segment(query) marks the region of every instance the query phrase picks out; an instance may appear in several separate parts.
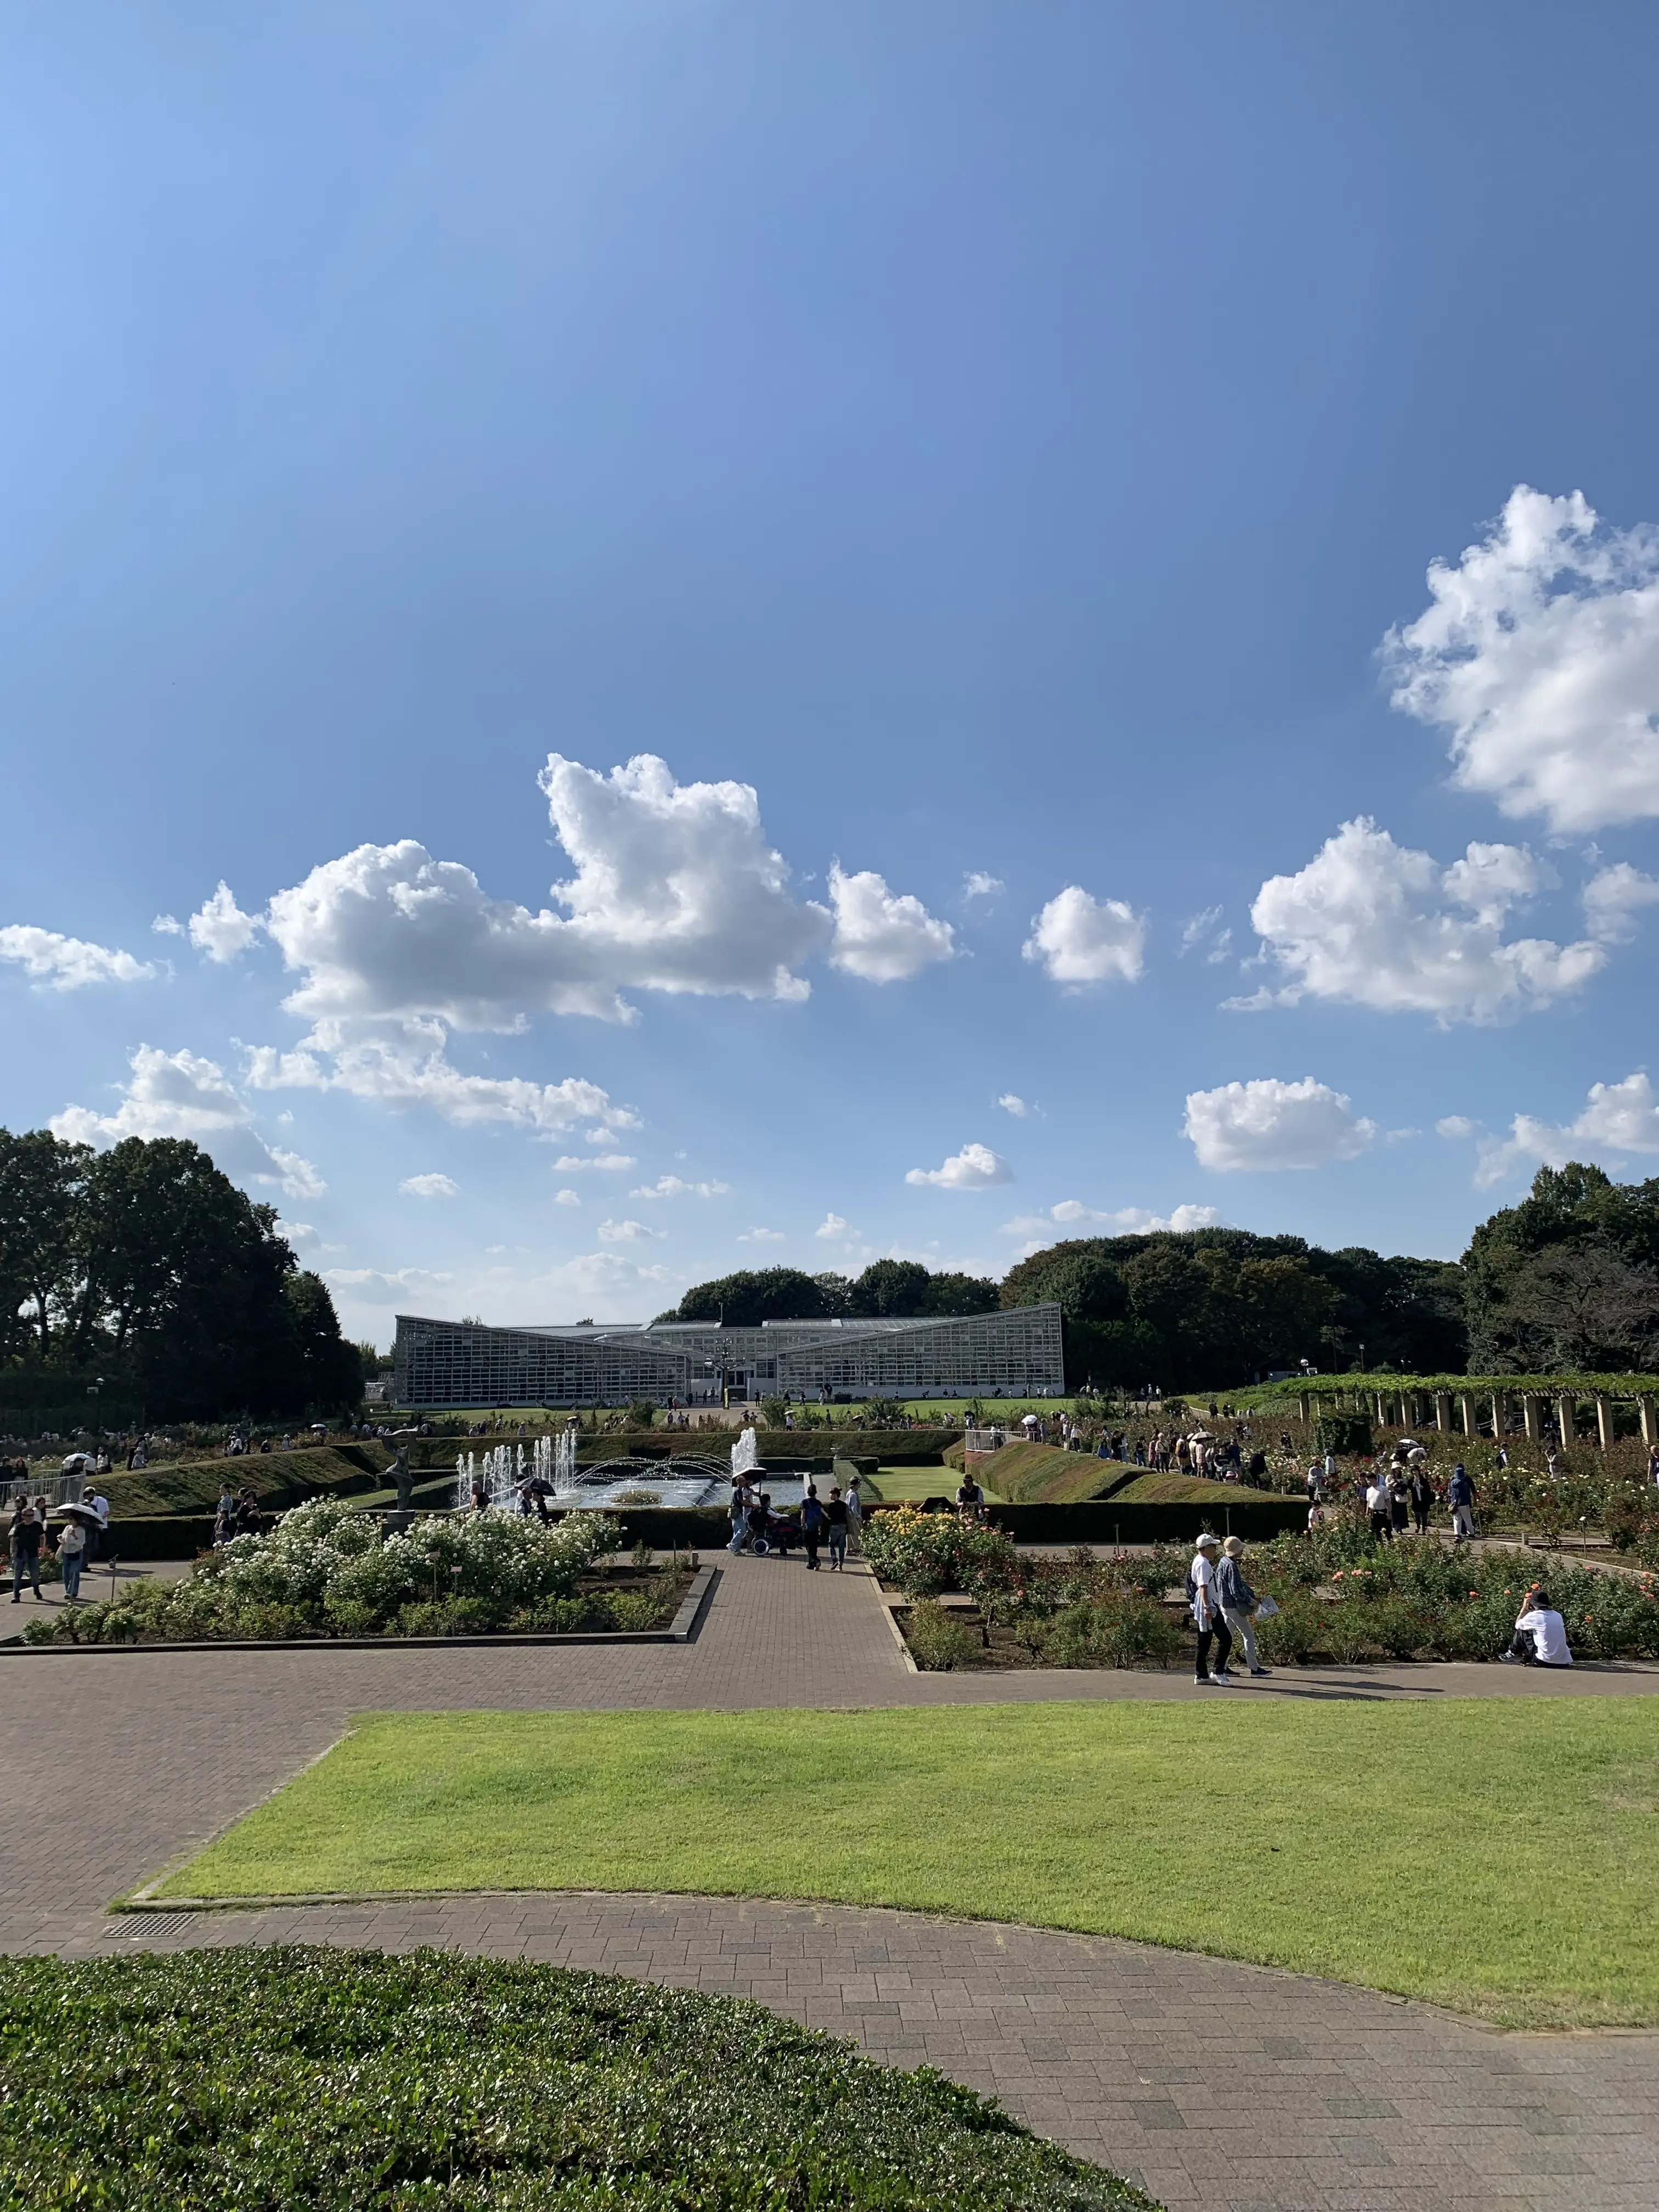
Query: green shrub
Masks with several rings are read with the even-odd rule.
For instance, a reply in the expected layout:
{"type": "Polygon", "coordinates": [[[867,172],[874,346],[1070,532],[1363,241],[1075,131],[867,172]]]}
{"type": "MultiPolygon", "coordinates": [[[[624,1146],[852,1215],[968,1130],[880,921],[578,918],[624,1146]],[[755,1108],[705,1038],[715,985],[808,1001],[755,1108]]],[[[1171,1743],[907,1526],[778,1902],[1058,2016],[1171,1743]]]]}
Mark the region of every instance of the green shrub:
{"type": "Polygon", "coordinates": [[[409,1609],[436,1601],[456,1606],[453,1632],[474,1634],[501,1625],[514,1611],[572,1594],[583,1574],[621,1544],[619,1524],[607,1516],[584,1511],[548,1526],[534,1516],[497,1512],[422,1517],[403,1533],[383,1536],[379,1523],[338,1501],[323,1500],[292,1510],[267,1536],[245,1536],[200,1559],[191,1577],[178,1584],[137,1582],[94,1620],[97,1607],[67,1608],[53,1616],[52,1635],[94,1641],[142,1633],[170,1640],[222,1639],[264,1634],[264,1620],[274,1636],[374,1636],[395,1633],[409,1609]]]}
{"type": "Polygon", "coordinates": [[[1332,1453],[1339,1456],[1369,1456],[1374,1449],[1370,1417],[1362,1413],[1328,1410],[1317,1416],[1312,1425],[1311,1447],[1316,1454],[1332,1453]]]}
{"type": "Polygon", "coordinates": [[[1258,1648],[1263,1661],[1269,1665],[1304,1665],[1320,1647],[1322,1617],[1328,1608],[1302,1588],[1277,1588],[1272,1592],[1279,1608],[1276,1615],[1255,1624],[1258,1648]]]}
{"type": "Polygon", "coordinates": [[[1159,1605],[1139,1595],[1129,1594],[1096,1601],[1080,1600],[1063,1608],[1041,1632],[1037,1646],[1048,1664],[1064,1668],[1129,1668],[1168,1666],[1181,1656],[1185,1644],[1185,1630],[1159,1605]]]}
{"type": "Polygon", "coordinates": [[[908,1620],[908,1643],[918,1668],[924,1671],[950,1671],[975,1664],[983,1649],[979,1639],[963,1620],[931,1599],[916,1604],[908,1620]]]}
{"type": "Polygon", "coordinates": [[[662,1596],[647,1591],[619,1590],[605,1594],[601,1601],[608,1607],[613,1628],[618,1632],[637,1633],[656,1629],[665,1625],[665,1601],[662,1596]]]}
{"type": "Polygon", "coordinates": [[[888,2212],[1126,2212],[1151,2204],[1139,2191],[1026,2132],[996,2106],[929,2070],[901,2074],[747,2002],[542,1966],[419,1951],[402,1956],[317,1947],[235,1948],[67,1963],[46,1958],[0,1960],[0,2202],[68,2212],[177,2212],[177,2207],[326,2208],[326,2212],[487,2212],[509,2205],[517,2212],[769,2212],[838,2206],[888,2212]]]}
{"type": "Polygon", "coordinates": [[[878,1575],[917,1601],[961,1589],[979,1597],[982,1589],[1000,1589],[1015,1582],[1023,1564],[1011,1538],[992,1527],[960,1522],[951,1514],[926,1514],[907,1505],[872,1514],[865,1522],[862,1540],[865,1552],[878,1575]]]}

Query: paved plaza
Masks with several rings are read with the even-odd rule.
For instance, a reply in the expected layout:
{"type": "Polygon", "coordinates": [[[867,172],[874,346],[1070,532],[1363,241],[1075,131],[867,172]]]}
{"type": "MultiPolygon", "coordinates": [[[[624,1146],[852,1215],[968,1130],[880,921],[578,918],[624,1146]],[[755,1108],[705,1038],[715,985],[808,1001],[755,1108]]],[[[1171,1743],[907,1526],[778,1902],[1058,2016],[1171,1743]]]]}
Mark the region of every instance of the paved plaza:
{"type": "MultiPolygon", "coordinates": [[[[1027,2124],[1136,2179],[1170,2204],[1234,2212],[1468,2212],[1498,2207],[1648,2212],[1659,2199],[1659,2034],[1510,2036],[1357,1989],[1121,1942],[876,1911],[739,1900],[534,1893],[163,1917],[137,1934],[104,1905],[210,1837],[328,1747],[360,1711],[935,1705],[1027,1698],[1655,1694],[1659,1670],[1625,1667],[1545,1677],[1489,1666],[1286,1670],[1245,1691],[1197,1692],[1183,1674],[927,1675],[908,1671],[867,1574],[808,1576],[797,1560],[726,1563],[697,1640],[690,1645],[179,1654],[144,1650],[5,1656],[3,1661],[9,1859],[27,1874],[0,1901],[0,1948],[76,1954],[213,1942],[301,1939],[400,1947],[426,1942],[596,1968],[752,1997],[808,2024],[855,2036],[875,2057],[932,2064],[1001,2100],[1027,2124]],[[40,1755],[73,1701],[78,1759],[40,1755]]],[[[1454,1913],[1455,1876],[1431,1867],[1401,1912],[1454,1913]]],[[[1217,1879],[1229,1879],[1225,1837],[1217,1837],[1217,1879]]]]}

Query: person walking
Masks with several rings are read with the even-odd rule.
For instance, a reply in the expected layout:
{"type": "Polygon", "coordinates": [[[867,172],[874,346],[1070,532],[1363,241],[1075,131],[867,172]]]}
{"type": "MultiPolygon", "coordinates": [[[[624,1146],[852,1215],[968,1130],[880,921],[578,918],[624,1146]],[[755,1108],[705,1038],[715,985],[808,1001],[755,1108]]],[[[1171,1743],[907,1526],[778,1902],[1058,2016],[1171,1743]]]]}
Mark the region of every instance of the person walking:
{"type": "Polygon", "coordinates": [[[862,1551],[861,1534],[864,1508],[860,1488],[860,1478],[855,1474],[849,1481],[846,1495],[848,1549],[855,1553],[862,1551]]]}
{"type": "Polygon", "coordinates": [[[809,1571],[817,1571],[819,1564],[818,1553],[825,1523],[824,1510],[817,1496],[815,1485],[809,1482],[803,1498],[800,1514],[800,1523],[806,1566],[809,1571]]]}
{"type": "Polygon", "coordinates": [[[1463,1463],[1456,1462],[1447,1489],[1447,1501],[1451,1509],[1454,1540],[1456,1544],[1474,1537],[1474,1510],[1475,1500],[1474,1487],[1463,1463]]]}
{"type": "Polygon", "coordinates": [[[42,1528],[34,1507],[24,1499],[14,1513],[9,1532],[9,1545],[12,1570],[12,1603],[21,1602],[21,1583],[26,1574],[30,1578],[34,1596],[38,1601],[42,1598],[40,1574],[40,1553],[42,1528]]]}
{"type": "Polygon", "coordinates": [[[1407,1528],[1410,1503],[1408,1479],[1403,1470],[1396,1470],[1390,1474],[1389,1485],[1391,1537],[1396,1539],[1404,1534],[1407,1528]]]}
{"type": "Polygon", "coordinates": [[[70,1518],[60,1532],[56,1548],[64,1583],[65,1601],[72,1605],[77,1601],[86,1541],[85,1532],[78,1521],[70,1518]]]}
{"type": "Polygon", "coordinates": [[[749,1539],[748,1517],[752,1501],[744,1481],[740,1476],[732,1479],[730,1512],[732,1533],[728,1548],[734,1556],[742,1553],[749,1539]]]}
{"type": "Polygon", "coordinates": [[[1194,1557],[1187,1577],[1190,1606],[1197,1633],[1195,1682],[1201,1685],[1230,1686],[1231,1679],[1226,1668],[1233,1639],[1219,1606],[1216,1564],[1220,1547],[1218,1540],[1206,1533],[1197,1537],[1194,1557]],[[1215,1665],[1210,1664],[1213,1642],[1215,1665]]]}
{"type": "Polygon", "coordinates": [[[1224,1541],[1222,1556],[1217,1565],[1217,1594],[1224,1626],[1233,1638],[1242,1644],[1249,1675],[1263,1677],[1271,1671],[1260,1664],[1252,1619],[1259,1600],[1242,1572],[1243,1540],[1236,1535],[1230,1535],[1224,1541]]]}
{"type": "Polygon", "coordinates": [[[108,1556],[108,1529],[111,1510],[108,1499],[100,1492],[95,1492],[86,1503],[99,1516],[96,1531],[92,1533],[88,1555],[94,1560],[108,1556]]]}
{"type": "Polygon", "coordinates": [[[824,1508],[825,1520],[830,1554],[830,1571],[844,1571],[848,1529],[848,1500],[843,1497],[839,1486],[832,1486],[830,1498],[824,1508]]]}
{"type": "Polygon", "coordinates": [[[1365,1492],[1365,1504],[1369,1515],[1370,1532],[1374,1540],[1383,1541],[1393,1540],[1389,1486],[1382,1469],[1377,1469],[1365,1492]]]}
{"type": "Polygon", "coordinates": [[[1413,1463],[1408,1486],[1408,1495],[1415,1530],[1419,1535],[1428,1534],[1430,1512],[1435,1501],[1434,1486],[1427,1460],[1413,1463]]]}

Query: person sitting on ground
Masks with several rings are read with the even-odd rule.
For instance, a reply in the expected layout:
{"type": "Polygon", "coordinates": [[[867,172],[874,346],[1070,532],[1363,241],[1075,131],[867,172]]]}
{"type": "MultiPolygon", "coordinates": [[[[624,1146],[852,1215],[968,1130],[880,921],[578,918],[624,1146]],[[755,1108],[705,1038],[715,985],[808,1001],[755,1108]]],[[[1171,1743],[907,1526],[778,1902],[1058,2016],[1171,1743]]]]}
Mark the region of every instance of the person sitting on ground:
{"type": "Polygon", "coordinates": [[[1562,1615],[1551,1606],[1547,1592],[1540,1587],[1528,1593],[1516,1621],[1510,1648],[1499,1656],[1504,1662],[1569,1668],[1573,1663],[1562,1615]]]}

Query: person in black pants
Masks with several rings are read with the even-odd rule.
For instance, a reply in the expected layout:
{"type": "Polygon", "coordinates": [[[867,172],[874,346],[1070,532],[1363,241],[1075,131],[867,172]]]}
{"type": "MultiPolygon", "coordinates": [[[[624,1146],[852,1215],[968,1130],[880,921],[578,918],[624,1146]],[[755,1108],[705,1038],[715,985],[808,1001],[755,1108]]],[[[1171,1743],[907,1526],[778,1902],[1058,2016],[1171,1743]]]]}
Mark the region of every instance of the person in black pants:
{"type": "Polygon", "coordinates": [[[818,1499],[815,1485],[808,1482],[800,1510],[800,1522],[807,1569],[817,1571],[819,1565],[818,1552],[825,1522],[824,1509],[818,1499]]]}
{"type": "Polygon", "coordinates": [[[1232,1636],[1222,1615],[1216,1567],[1220,1542],[1212,1534],[1203,1534],[1197,1539],[1196,1552],[1188,1578],[1197,1638],[1195,1682],[1226,1686],[1231,1680],[1226,1668],[1232,1645],[1232,1636]],[[1214,1662],[1212,1666],[1212,1643],[1214,1646],[1214,1662]]]}
{"type": "Polygon", "coordinates": [[[1428,1534],[1430,1513],[1435,1500],[1434,1486],[1426,1462],[1418,1462],[1413,1464],[1409,1484],[1409,1494],[1415,1530],[1420,1535],[1428,1534]]]}

